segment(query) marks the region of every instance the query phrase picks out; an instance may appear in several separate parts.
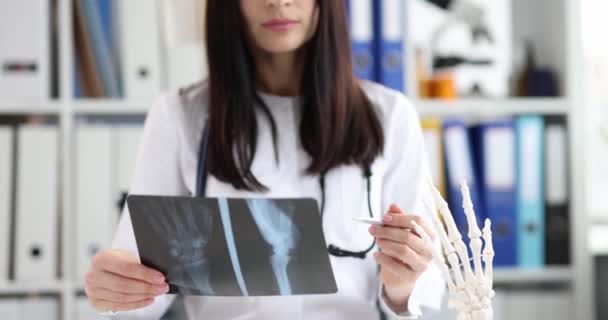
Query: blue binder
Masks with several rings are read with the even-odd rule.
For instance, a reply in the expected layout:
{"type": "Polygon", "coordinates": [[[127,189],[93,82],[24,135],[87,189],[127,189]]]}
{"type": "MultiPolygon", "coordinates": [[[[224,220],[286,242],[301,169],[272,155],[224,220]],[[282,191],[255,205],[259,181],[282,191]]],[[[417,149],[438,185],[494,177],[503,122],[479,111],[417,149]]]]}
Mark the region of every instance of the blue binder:
{"type": "Polygon", "coordinates": [[[86,18],[87,22],[87,31],[90,35],[94,53],[95,61],[99,70],[104,89],[104,96],[111,98],[116,98],[120,97],[120,93],[118,71],[111,47],[111,43],[107,41],[107,35],[104,29],[104,23],[103,19],[104,15],[108,17],[107,8],[102,9],[99,5],[108,3],[100,3],[95,0],[81,0],[86,18]],[[102,15],[102,10],[105,14],[102,15]]]}
{"type": "Polygon", "coordinates": [[[518,118],[516,122],[517,140],[517,203],[518,225],[518,265],[522,267],[542,267],[545,263],[545,234],[544,225],[545,221],[544,202],[544,121],[541,116],[529,115],[518,118]]]}
{"type": "Polygon", "coordinates": [[[114,40],[112,33],[112,0],[97,0],[98,2],[99,12],[102,30],[104,35],[105,41],[112,46],[114,40]]]}
{"type": "Polygon", "coordinates": [[[404,92],[405,90],[404,80],[405,70],[404,42],[405,20],[405,1],[401,0],[376,0],[374,3],[374,19],[375,55],[377,70],[377,80],[384,85],[393,89],[404,92]]]}
{"type": "Polygon", "coordinates": [[[467,124],[463,120],[455,119],[450,119],[443,122],[443,138],[447,180],[446,184],[448,196],[447,200],[457,226],[464,239],[468,239],[468,228],[463,206],[463,201],[461,193],[461,181],[466,180],[469,186],[471,198],[476,214],[479,227],[485,216],[479,193],[477,178],[473,162],[472,146],[467,124]]]}
{"type": "Polygon", "coordinates": [[[517,232],[516,187],[516,148],[515,144],[516,140],[513,119],[502,119],[504,120],[485,121],[475,126],[472,131],[475,159],[475,166],[477,170],[479,181],[479,187],[482,200],[483,210],[488,218],[492,220],[493,244],[495,253],[494,266],[517,266],[517,232]]]}
{"type": "Polygon", "coordinates": [[[360,79],[375,81],[377,71],[374,56],[373,18],[373,5],[372,0],[348,0],[347,5],[349,16],[353,63],[353,70],[356,77],[360,79]]]}

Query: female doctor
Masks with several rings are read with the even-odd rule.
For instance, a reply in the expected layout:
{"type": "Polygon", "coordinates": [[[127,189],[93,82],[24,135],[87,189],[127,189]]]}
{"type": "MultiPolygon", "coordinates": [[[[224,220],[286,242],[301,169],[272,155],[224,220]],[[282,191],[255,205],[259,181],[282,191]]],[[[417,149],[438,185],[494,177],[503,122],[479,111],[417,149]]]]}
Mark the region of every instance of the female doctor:
{"type": "MultiPolygon", "coordinates": [[[[410,231],[412,220],[418,222],[431,234],[428,214],[422,214],[421,200],[429,176],[422,133],[416,111],[401,93],[354,78],[352,71],[348,26],[344,0],[208,0],[206,12],[209,79],[179,92],[161,97],[147,116],[130,192],[134,194],[174,195],[197,195],[197,176],[204,128],[208,131],[207,169],[204,197],[315,197],[322,208],[324,235],[331,248],[329,254],[338,287],[338,294],[279,297],[235,298],[187,296],[184,301],[189,319],[378,319],[380,310],[392,318],[411,319],[421,315],[421,307],[438,308],[445,287],[438,270],[430,264],[431,250],[416,233],[410,231]],[[355,222],[351,218],[369,214],[384,221],[384,226],[369,226],[355,222]]],[[[124,213],[119,224],[112,249],[97,254],[86,276],[86,293],[91,304],[100,312],[113,314],[117,319],[159,319],[175,297],[167,294],[168,287],[162,274],[140,264],[129,213],[124,213]]]]}

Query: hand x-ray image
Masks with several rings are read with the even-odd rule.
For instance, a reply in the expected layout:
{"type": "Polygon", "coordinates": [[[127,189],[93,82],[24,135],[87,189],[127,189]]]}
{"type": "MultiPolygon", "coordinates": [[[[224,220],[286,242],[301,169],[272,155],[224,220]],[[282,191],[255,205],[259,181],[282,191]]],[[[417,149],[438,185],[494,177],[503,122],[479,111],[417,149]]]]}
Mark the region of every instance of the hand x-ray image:
{"type": "Polygon", "coordinates": [[[186,295],[219,296],[256,296],[336,293],[337,289],[327,251],[317,204],[313,199],[226,199],[150,196],[133,196],[127,202],[142,263],[162,272],[166,275],[171,288],[170,292],[186,295]]]}

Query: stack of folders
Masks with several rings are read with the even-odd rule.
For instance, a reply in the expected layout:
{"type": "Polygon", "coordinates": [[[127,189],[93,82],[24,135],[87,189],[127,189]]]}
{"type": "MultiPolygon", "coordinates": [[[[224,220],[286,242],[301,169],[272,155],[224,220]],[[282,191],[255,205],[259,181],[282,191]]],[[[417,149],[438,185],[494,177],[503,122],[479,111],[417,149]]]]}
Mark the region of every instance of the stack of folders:
{"type": "Polygon", "coordinates": [[[377,82],[399,91],[405,91],[405,55],[404,44],[406,7],[404,0],[347,0],[346,4],[349,17],[353,62],[353,71],[358,78],[377,82]]]}
{"type": "Polygon", "coordinates": [[[51,17],[50,0],[21,0],[19,1],[3,2],[0,16],[0,97],[16,99],[45,99],[50,97],[51,87],[51,44],[51,17]]]}
{"type": "Polygon", "coordinates": [[[550,116],[524,115],[520,117],[489,120],[471,124],[461,119],[424,119],[423,124],[428,152],[435,182],[445,195],[458,227],[464,236],[468,233],[460,191],[460,182],[466,180],[469,184],[472,198],[480,224],[487,217],[493,221],[493,241],[496,254],[494,261],[495,266],[536,268],[552,265],[569,265],[571,260],[569,191],[568,132],[566,118],[562,116],[550,116]]]}
{"type": "Polygon", "coordinates": [[[53,297],[37,297],[33,298],[4,298],[0,299],[0,315],[3,320],[30,320],[32,319],[59,320],[59,308],[58,299],[53,297]]]}
{"type": "Polygon", "coordinates": [[[92,257],[100,250],[109,248],[116,225],[129,189],[142,129],[141,125],[131,124],[112,125],[108,124],[79,124],[76,130],[76,164],[75,187],[74,192],[76,200],[75,212],[76,242],[76,278],[82,280],[88,269],[92,257]]]}
{"type": "Polygon", "coordinates": [[[175,89],[202,79],[207,75],[202,32],[203,20],[204,0],[182,0],[178,1],[160,0],[131,0],[127,1],[109,0],[74,0],[74,49],[76,62],[74,94],[76,97],[144,99],[153,98],[162,88],[175,89]]]}

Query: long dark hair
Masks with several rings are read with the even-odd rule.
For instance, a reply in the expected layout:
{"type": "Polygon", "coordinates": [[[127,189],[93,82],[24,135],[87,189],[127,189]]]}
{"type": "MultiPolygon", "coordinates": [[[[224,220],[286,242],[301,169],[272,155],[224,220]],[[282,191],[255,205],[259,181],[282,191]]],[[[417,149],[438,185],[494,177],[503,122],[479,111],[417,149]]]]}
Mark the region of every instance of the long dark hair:
{"type": "MultiPolygon", "coordinates": [[[[300,126],[300,139],[304,149],[312,159],[307,169],[307,174],[319,174],[343,164],[369,165],[384,149],[384,136],[379,116],[360,86],[359,81],[353,76],[350,38],[344,0],[318,0],[319,16],[317,31],[303,49],[307,51],[301,87],[302,119],[300,126]]],[[[258,129],[254,108],[259,107],[270,123],[275,150],[275,157],[279,162],[276,141],[277,132],[276,125],[268,108],[257,93],[255,82],[255,67],[246,36],[246,23],[241,11],[239,0],[207,0],[206,34],[209,69],[209,147],[208,170],[219,180],[233,185],[236,189],[257,190],[267,190],[252,173],[251,166],[256,153],[258,129]]]]}

